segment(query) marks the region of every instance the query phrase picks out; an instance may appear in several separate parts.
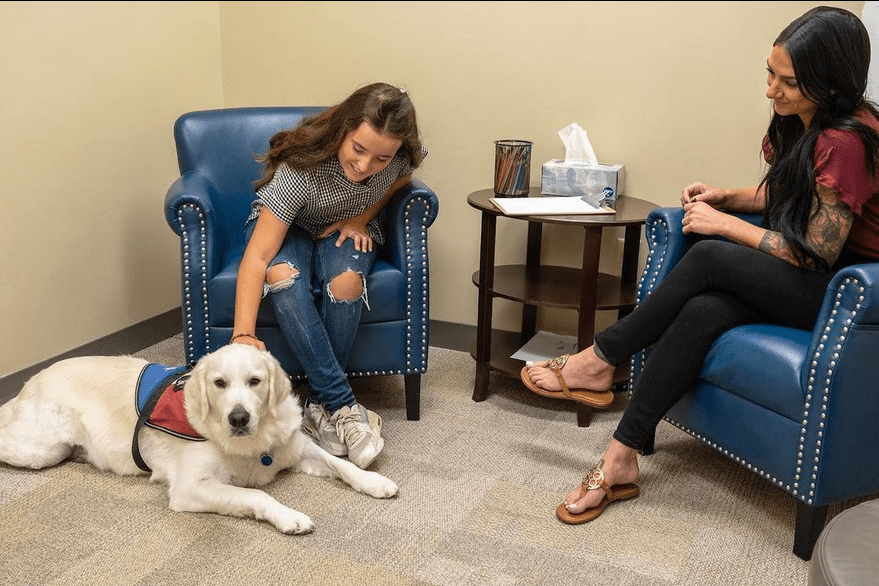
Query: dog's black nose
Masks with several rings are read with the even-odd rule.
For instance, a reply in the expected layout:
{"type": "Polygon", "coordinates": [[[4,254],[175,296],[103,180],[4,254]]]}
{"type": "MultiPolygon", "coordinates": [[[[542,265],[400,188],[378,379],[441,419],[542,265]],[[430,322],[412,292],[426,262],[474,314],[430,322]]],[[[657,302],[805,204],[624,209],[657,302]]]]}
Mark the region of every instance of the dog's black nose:
{"type": "Polygon", "coordinates": [[[250,416],[246,409],[245,409],[240,405],[236,405],[230,413],[228,417],[229,424],[234,428],[239,429],[246,428],[250,420],[250,416]]]}

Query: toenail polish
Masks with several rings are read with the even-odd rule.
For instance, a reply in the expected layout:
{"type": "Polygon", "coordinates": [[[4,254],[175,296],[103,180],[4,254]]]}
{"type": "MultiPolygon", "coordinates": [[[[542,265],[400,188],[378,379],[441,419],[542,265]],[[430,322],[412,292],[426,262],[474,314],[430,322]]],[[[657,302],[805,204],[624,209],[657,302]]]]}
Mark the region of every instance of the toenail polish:
{"type": "Polygon", "coordinates": [[[575,509],[575,505],[571,504],[566,504],[566,506],[567,510],[572,511],[575,509]]]}

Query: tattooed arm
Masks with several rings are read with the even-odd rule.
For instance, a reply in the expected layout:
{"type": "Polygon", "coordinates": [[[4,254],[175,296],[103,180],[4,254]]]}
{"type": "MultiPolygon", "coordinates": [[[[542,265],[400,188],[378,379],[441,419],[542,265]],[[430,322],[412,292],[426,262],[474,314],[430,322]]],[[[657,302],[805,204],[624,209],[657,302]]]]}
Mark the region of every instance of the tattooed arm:
{"type": "MultiPolygon", "coordinates": [[[[714,209],[704,202],[695,201],[684,205],[683,232],[722,236],[740,244],[754,248],[775,256],[796,266],[812,269],[816,269],[814,261],[808,259],[803,263],[799,262],[790,247],[781,234],[749,223],[741,219],[714,209]]],[[[806,240],[811,249],[832,265],[840,253],[847,237],[855,215],[849,207],[840,200],[834,191],[822,185],[818,185],[818,195],[822,205],[813,204],[812,213],[806,233],[806,240]]]]}
{"type": "MultiPolygon", "coordinates": [[[[827,261],[828,265],[833,265],[842,249],[854,219],[854,214],[850,208],[838,198],[837,194],[832,189],[819,184],[817,188],[820,206],[815,201],[806,233],[806,242],[812,250],[827,261]]],[[[803,264],[798,262],[790,247],[780,233],[766,230],[757,248],[792,264],[811,269],[816,269],[813,259],[807,258],[803,264]]]]}

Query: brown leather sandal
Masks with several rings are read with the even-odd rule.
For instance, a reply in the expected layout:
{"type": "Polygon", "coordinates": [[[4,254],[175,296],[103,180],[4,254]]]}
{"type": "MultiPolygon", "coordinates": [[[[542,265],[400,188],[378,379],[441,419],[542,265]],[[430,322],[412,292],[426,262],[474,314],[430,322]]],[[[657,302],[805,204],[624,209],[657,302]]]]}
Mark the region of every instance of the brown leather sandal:
{"type": "Polygon", "coordinates": [[[612,390],[597,391],[586,389],[570,389],[563,377],[561,371],[570,356],[568,353],[551,359],[547,365],[555,374],[559,381],[561,388],[560,392],[544,389],[538,386],[530,379],[527,366],[521,369],[520,378],[525,386],[535,393],[545,397],[560,399],[568,399],[594,407],[605,408],[613,402],[614,398],[612,390]]]}
{"type": "Polygon", "coordinates": [[[582,524],[593,520],[602,514],[605,508],[613,501],[635,498],[640,494],[639,487],[633,483],[619,484],[611,487],[606,483],[603,470],[604,461],[602,458],[598,465],[590,469],[583,478],[580,489],[580,497],[585,496],[588,491],[600,489],[604,490],[605,495],[597,506],[586,509],[581,513],[572,513],[567,508],[566,503],[560,504],[556,510],[557,517],[563,522],[569,524],[582,524]]]}

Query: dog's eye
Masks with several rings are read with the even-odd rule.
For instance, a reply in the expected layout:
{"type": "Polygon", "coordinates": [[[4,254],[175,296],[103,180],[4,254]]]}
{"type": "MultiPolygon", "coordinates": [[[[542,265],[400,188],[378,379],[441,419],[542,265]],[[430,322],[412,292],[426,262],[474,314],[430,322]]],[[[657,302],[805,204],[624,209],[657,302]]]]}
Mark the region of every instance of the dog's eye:
{"type": "Polygon", "coordinates": [[[221,378],[218,378],[214,381],[214,385],[219,388],[226,388],[227,384],[225,380],[221,378]]]}
{"type": "Polygon", "coordinates": [[[250,386],[257,386],[261,383],[261,379],[257,377],[252,377],[248,382],[250,386]]]}

